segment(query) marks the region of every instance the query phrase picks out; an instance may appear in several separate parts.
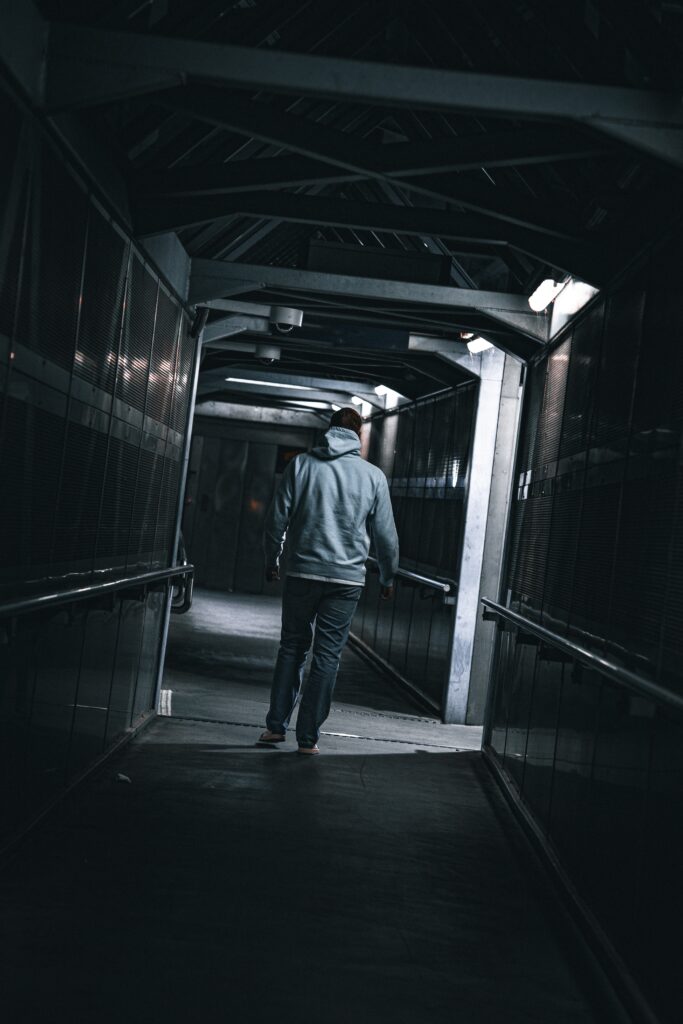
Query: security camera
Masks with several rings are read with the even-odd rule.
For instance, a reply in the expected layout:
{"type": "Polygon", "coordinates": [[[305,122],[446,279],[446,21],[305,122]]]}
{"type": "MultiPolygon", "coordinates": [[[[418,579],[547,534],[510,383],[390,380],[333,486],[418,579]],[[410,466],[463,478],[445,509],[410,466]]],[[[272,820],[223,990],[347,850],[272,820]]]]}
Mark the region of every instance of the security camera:
{"type": "Polygon", "coordinates": [[[269,321],[278,332],[286,334],[290,333],[294,327],[301,327],[303,320],[303,311],[301,310],[288,307],[276,306],[271,306],[269,321]]]}
{"type": "Polygon", "coordinates": [[[275,345],[257,345],[255,349],[255,356],[260,362],[266,365],[272,365],[281,359],[281,351],[279,347],[275,345]]]}

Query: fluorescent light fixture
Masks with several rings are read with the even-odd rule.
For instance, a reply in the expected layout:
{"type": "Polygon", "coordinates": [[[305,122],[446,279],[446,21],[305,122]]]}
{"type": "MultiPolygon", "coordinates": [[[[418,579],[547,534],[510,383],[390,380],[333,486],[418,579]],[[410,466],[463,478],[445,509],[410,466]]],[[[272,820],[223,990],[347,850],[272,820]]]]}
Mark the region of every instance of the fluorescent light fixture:
{"type": "Polygon", "coordinates": [[[287,400],[287,405],[310,409],[329,409],[329,403],[321,401],[311,400],[287,400]]]}
{"type": "Polygon", "coordinates": [[[385,385],[381,384],[375,387],[375,392],[378,397],[382,397],[387,394],[389,389],[385,385]]]}
{"type": "Polygon", "coordinates": [[[363,399],[362,399],[357,396],[352,396],[351,401],[354,405],[358,406],[362,406],[363,404],[363,399]]]}
{"type": "Polygon", "coordinates": [[[477,354],[487,350],[493,347],[491,343],[480,337],[476,337],[466,343],[470,354],[477,354]]]}
{"type": "Polygon", "coordinates": [[[332,403],[332,408],[335,412],[340,410],[342,407],[336,404],[332,403]]]}
{"type": "Polygon", "coordinates": [[[558,282],[553,279],[544,279],[532,294],[528,297],[528,303],[531,309],[537,312],[542,312],[550,305],[565,286],[566,282],[558,282]]]}
{"type": "Polygon", "coordinates": [[[586,283],[579,280],[570,279],[557,298],[554,309],[559,314],[563,314],[569,316],[576,314],[597,293],[598,289],[586,283]]]}
{"type": "Polygon", "coordinates": [[[230,377],[225,378],[226,382],[242,383],[246,384],[257,385],[264,387],[269,387],[294,390],[311,391],[316,389],[311,387],[290,383],[262,381],[258,380],[230,377]]]}

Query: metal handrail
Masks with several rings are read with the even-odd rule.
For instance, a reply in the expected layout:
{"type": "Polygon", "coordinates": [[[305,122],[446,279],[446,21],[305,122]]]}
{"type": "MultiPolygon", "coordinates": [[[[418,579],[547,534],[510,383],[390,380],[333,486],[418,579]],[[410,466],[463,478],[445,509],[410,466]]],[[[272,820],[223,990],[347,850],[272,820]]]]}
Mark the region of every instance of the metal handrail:
{"type": "Polygon", "coordinates": [[[128,588],[144,585],[181,576],[194,575],[194,566],[190,564],[166,568],[81,587],[44,594],[0,604],[0,618],[5,618],[29,612],[63,605],[128,588]]]}
{"type": "MultiPolygon", "coordinates": [[[[424,576],[402,568],[398,568],[394,575],[405,578],[440,591],[445,594],[449,594],[456,589],[456,584],[452,581],[448,583],[424,576]]],[[[379,565],[376,558],[370,556],[367,560],[375,565],[379,565]]]]}
{"type": "Polygon", "coordinates": [[[494,612],[496,616],[505,619],[567,654],[588,667],[594,669],[612,681],[656,702],[673,708],[679,712],[683,711],[683,698],[662,686],[658,683],[550,630],[488,598],[483,597],[480,603],[494,612]]]}

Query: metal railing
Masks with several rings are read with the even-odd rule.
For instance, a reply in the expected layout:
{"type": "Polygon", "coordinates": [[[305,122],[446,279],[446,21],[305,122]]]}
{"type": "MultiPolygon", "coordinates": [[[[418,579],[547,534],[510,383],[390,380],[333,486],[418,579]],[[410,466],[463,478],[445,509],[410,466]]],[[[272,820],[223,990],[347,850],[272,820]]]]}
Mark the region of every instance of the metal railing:
{"type": "Polygon", "coordinates": [[[12,617],[26,613],[65,605],[122,590],[130,589],[184,576],[193,577],[194,566],[190,564],[175,566],[79,587],[35,595],[0,604],[0,618],[12,617]]]}
{"type": "MultiPolygon", "coordinates": [[[[453,593],[458,585],[453,581],[446,581],[434,579],[399,567],[396,571],[395,576],[406,579],[434,589],[439,591],[445,595],[453,593]]],[[[377,560],[373,557],[368,557],[367,561],[375,566],[379,566],[377,560]]]]}
{"type": "Polygon", "coordinates": [[[491,612],[486,617],[498,620],[503,619],[517,626],[526,633],[534,635],[544,642],[604,676],[612,681],[629,689],[640,696],[674,709],[679,712],[683,712],[683,697],[667,689],[656,682],[610,659],[540,625],[520,614],[484,596],[480,603],[491,612]]]}

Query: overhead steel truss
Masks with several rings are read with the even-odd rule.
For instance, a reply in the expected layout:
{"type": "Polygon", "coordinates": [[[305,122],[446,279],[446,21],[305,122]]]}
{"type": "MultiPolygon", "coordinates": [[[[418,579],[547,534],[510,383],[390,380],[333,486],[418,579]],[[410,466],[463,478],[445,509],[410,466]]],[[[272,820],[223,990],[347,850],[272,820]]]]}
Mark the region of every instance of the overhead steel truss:
{"type": "Polygon", "coordinates": [[[158,89],[184,85],[192,79],[241,88],[329,98],[351,102],[517,118],[544,119],[580,122],[679,166],[683,166],[683,107],[678,94],[623,87],[532,79],[351,60],[131,33],[116,32],[54,23],[50,25],[44,96],[48,109],[55,110],[107,102],[158,89]]]}
{"type": "Polygon", "coordinates": [[[287,290],[376,299],[451,309],[473,309],[509,326],[518,332],[538,342],[546,342],[548,335],[548,319],[544,314],[534,313],[529,309],[527,298],[522,295],[434,285],[324,273],[265,265],[252,265],[194,258],[191,265],[190,302],[200,303],[234,293],[236,282],[250,282],[243,292],[270,287],[287,290]]]}

